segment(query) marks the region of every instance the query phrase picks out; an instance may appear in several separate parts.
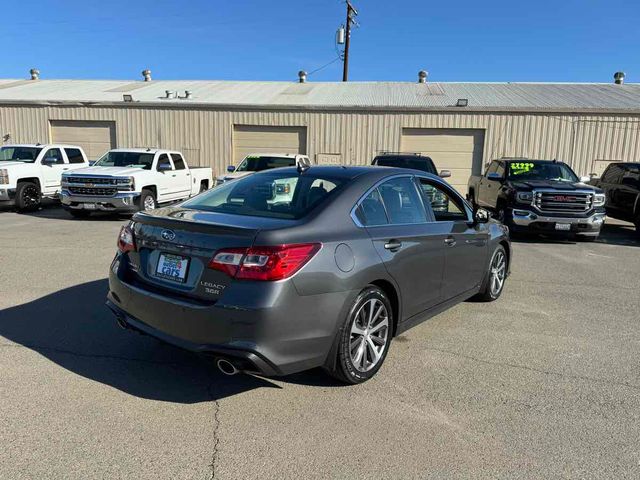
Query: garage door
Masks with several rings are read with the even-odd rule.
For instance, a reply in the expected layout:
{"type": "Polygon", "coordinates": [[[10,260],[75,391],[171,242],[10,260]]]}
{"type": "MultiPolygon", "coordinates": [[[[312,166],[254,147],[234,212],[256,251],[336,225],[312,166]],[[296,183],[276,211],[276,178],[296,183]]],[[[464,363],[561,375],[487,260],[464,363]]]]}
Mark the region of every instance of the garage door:
{"type": "Polygon", "coordinates": [[[87,121],[67,121],[51,120],[51,132],[52,142],[78,145],[83,148],[89,160],[97,160],[107,151],[116,147],[116,141],[115,122],[87,121]]]}
{"type": "Polygon", "coordinates": [[[482,170],[482,160],[484,141],[484,130],[476,129],[424,129],[404,128],[402,134],[401,151],[406,152],[414,152],[423,154],[432,158],[438,170],[450,170],[452,175],[447,181],[451,184],[461,193],[466,193],[468,180],[471,174],[480,174],[482,170]]]}
{"type": "Polygon", "coordinates": [[[234,166],[240,162],[248,155],[254,153],[306,153],[306,127],[280,127],[235,125],[234,128],[234,136],[233,140],[234,150],[234,166]]]}

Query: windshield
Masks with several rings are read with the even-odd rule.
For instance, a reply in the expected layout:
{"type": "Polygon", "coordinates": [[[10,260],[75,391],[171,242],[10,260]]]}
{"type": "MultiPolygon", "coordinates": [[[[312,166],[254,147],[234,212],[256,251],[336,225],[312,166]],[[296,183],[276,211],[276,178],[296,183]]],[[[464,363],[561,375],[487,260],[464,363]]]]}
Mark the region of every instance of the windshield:
{"type": "Polygon", "coordinates": [[[521,162],[509,162],[508,178],[512,180],[551,180],[575,183],[579,181],[579,179],[569,166],[563,163],[559,163],[548,161],[525,161],[521,162]]]}
{"type": "Polygon", "coordinates": [[[108,167],[137,167],[146,170],[151,170],[153,163],[154,153],[128,152],[107,152],[104,156],[97,161],[93,166],[108,167]]]}
{"type": "Polygon", "coordinates": [[[272,157],[266,156],[247,156],[238,167],[235,171],[240,172],[251,171],[256,172],[276,168],[294,166],[296,165],[295,158],[272,157]]]}
{"type": "Polygon", "coordinates": [[[435,168],[431,160],[427,158],[413,158],[384,156],[386,157],[375,157],[373,164],[381,166],[404,168],[419,170],[429,173],[436,173],[435,168]]]}
{"type": "Polygon", "coordinates": [[[42,149],[41,147],[36,147],[8,146],[0,148],[0,161],[19,161],[27,163],[34,163],[42,149]]]}
{"type": "Polygon", "coordinates": [[[346,179],[327,176],[317,176],[307,173],[275,172],[248,176],[241,179],[223,184],[184,203],[184,207],[214,212],[230,214],[287,219],[298,219],[306,215],[313,209],[335,193],[346,179]]]}

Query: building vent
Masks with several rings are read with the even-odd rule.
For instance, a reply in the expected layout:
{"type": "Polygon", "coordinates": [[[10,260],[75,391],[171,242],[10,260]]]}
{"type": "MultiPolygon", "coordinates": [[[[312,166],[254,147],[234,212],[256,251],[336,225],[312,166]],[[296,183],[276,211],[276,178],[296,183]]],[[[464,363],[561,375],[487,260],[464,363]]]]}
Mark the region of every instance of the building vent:
{"type": "Polygon", "coordinates": [[[165,98],[170,99],[176,98],[177,96],[177,91],[167,90],[165,92],[165,98]]]}
{"type": "Polygon", "coordinates": [[[299,82],[300,83],[305,83],[307,79],[307,72],[303,70],[302,70],[298,72],[299,82]]]}
{"type": "Polygon", "coordinates": [[[614,80],[615,84],[621,85],[624,84],[625,74],[624,72],[620,71],[619,71],[614,74],[614,80]]]}
{"type": "Polygon", "coordinates": [[[191,99],[192,97],[192,91],[188,90],[185,90],[185,94],[184,99],[191,99]]]}
{"type": "Polygon", "coordinates": [[[427,82],[428,72],[424,70],[422,70],[418,72],[418,83],[425,83],[427,82]]]}
{"type": "Polygon", "coordinates": [[[31,69],[30,70],[31,80],[39,80],[40,72],[38,69],[34,68],[33,68],[31,69]]]}
{"type": "Polygon", "coordinates": [[[145,82],[148,82],[152,80],[151,74],[151,70],[150,69],[146,69],[141,72],[145,82]]]}

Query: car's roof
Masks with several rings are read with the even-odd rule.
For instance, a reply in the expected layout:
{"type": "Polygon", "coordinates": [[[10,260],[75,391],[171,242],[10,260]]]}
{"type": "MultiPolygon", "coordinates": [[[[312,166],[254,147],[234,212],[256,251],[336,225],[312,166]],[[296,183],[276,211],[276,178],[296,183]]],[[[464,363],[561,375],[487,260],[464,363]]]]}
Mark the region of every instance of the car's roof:
{"type": "Polygon", "coordinates": [[[128,152],[143,153],[147,153],[154,154],[158,152],[173,152],[177,153],[177,151],[168,149],[153,148],[149,147],[150,148],[119,148],[108,150],[111,152],[128,152]]]}
{"type": "Polygon", "coordinates": [[[294,158],[298,156],[304,156],[306,157],[308,155],[302,154],[287,153],[267,152],[256,152],[254,153],[248,154],[247,157],[264,157],[287,158],[294,158]]]}
{"type": "Polygon", "coordinates": [[[51,147],[76,148],[82,148],[76,145],[57,143],[37,144],[32,144],[22,143],[20,144],[10,144],[0,145],[0,147],[23,147],[42,148],[51,147]]]}
{"type": "MultiPolygon", "coordinates": [[[[311,176],[324,176],[338,178],[342,178],[347,180],[362,176],[367,174],[381,178],[397,175],[409,175],[413,174],[418,175],[435,178],[440,178],[435,175],[423,171],[404,168],[372,166],[352,166],[348,165],[338,166],[321,166],[312,166],[304,173],[311,176]]],[[[271,169],[256,173],[256,175],[272,174],[276,173],[289,174],[297,174],[298,170],[297,167],[282,167],[284,168],[271,169]]]]}

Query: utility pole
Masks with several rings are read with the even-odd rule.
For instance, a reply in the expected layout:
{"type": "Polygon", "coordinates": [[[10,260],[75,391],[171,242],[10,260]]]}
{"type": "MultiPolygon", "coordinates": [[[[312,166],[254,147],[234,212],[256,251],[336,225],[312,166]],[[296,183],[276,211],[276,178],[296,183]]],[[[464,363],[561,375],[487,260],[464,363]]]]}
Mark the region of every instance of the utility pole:
{"type": "Polygon", "coordinates": [[[346,29],[345,42],[345,46],[343,62],[343,82],[347,82],[348,80],[349,49],[350,45],[350,41],[351,25],[355,23],[354,17],[358,15],[357,11],[351,4],[349,0],[346,1],[347,8],[346,29]]]}

